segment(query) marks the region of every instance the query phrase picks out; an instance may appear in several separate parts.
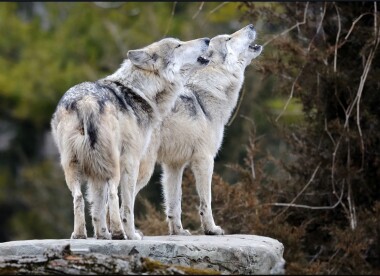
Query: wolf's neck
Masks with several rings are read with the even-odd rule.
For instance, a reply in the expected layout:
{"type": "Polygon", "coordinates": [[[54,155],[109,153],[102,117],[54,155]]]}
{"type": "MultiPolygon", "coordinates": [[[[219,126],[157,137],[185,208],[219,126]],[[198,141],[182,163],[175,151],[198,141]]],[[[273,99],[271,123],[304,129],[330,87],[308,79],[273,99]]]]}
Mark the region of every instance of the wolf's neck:
{"type": "Polygon", "coordinates": [[[170,111],[176,99],[176,91],[181,84],[179,79],[170,78],[158,75],[153,72],[151,72],[137,68],[127,59],[118,70],[113,74],[105,78],[112,81],[119,81],[124,85],[129,87],[147,99],[149,103],[155,105],[160,117],[166,116],[170,111]]]}
{"type": "Polygon", "coordinates": [[[198,63],[196,64],[186,64],[181,67],[180,72],[181,77],[184,82],[185,82],[197,71],[205,67],[207,65],[198,64],[198,63]]]}
{"type": "Polygon", "coordinates": [[[222,67],[209,65],[209,66],[197,71],[194,75],[190,77],[186,84],[187,87],[197,93],[197,96],[201,98],[205,108],[209,114],[211,119],[224,125],[228,122],[232,112],[236,105],[244,79],[244,68],[240,68],[235,70],[228,70],[222,67]]]}

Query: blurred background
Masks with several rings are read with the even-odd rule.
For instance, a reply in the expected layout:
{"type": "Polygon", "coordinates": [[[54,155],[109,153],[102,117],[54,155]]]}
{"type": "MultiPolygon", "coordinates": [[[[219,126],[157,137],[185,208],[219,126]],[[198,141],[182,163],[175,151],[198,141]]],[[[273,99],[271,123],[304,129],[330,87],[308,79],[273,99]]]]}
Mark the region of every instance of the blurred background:
{"type": "MultiPolygon", "coordinates": [[[[0,6],[0,160],[0,242],[27,239],[69,238],[73,229],[72,197],[66,185],[56,149],[50,131],[50,119],[61,96],[73,85],[102,78],[116,71],[129,50],[139,48],[165,37],[174,37],[185,40],[234,32],[250,23],[254,24],[258,33],[257,43],[264,45],[263,53],[245,71],[245,81],[237,107],[225,131],[225,139],[216,160],[213,182],[213,209],[216,222],[230,234],[257,234],[275,238],[284,243],[288,274],[380,274],[380,202],[380,124],[380,61],[378,46],[380,39],[380,19],[377,2],[305,2],[297,3],[267,2],[51,2],[2,2],[0,6]]],[[[166,235],[168,231],[163,210],[160,186],[160,168],[158,165],[149,185],[139,193],[135,208],[137,226],[146,235],[166,235]]],[[[201,234],[197,209],[198,203],[193,176],[186,170],[183,185],[183,224],[195,234],[201,234]]],[[[91,220],[87,217],[87,234],[92,235],[91,220]]]]}

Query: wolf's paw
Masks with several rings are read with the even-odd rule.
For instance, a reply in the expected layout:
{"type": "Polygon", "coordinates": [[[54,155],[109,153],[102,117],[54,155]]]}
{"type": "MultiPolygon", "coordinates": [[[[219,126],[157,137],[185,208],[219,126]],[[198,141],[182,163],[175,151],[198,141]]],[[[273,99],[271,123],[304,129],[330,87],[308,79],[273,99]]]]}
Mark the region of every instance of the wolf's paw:
{"type": "Polygon", "coordinates": [[[211,229],[208,229],[204,231],[205,235],[224,235],[224,231],[220,226],[216,226],[211,229]]]}
{"type": "Polygon", "coordinates": [[[85,234],[77,234],[73,232],[71,236],[71,239],[87,239],[87,235],[85,234]]]}
{"type": "Polygon", "coordinates": [[[138,229],[135,229],[135,232],[141,236],[141,240],[142,239],[144,235],[143,236],[143,232],[138,229]]]}
{"type": "Polygon", "coordinates": [[[142,240],[143,236],[142,232],[138,230],[133,234],[132,235],[128,235],[128,239],[131,240],[142,240]]]}
{"type": "Polygon", "coordinates": [[[111,234],[108,232],[106,232],[102,234],[94,235],[95,240],[96,239],[107,240],[111,240],[112,238],[111,234]]]}
{"type": "Polygon", "coordinates": [[[116,233],[112,233],[112,240],[126,240],[127,238],[127,236],[122,232],[114,232],[116,233]]]}
{"type": "Polygon", "coordinates": [[[187,236],[191,236],[191,234],[189,230],[185,229],[180,229],[175,232],[169,234],[173,235],[187,236]]]}

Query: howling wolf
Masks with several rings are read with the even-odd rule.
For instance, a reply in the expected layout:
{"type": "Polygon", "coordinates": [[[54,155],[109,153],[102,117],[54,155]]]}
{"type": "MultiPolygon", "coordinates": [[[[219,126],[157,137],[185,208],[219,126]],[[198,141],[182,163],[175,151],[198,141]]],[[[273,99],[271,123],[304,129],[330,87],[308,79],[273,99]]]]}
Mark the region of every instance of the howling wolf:
{"type": "Polygon", "coordinates": [[[211,183],[215,157],[222,143],[225,126],[229,119],[238,99],[239,92],[244,81],[244,71],[251,61],[261,54],[263,47],[254,43],[256,32],[254,26],[251,24],[230,35],[219,35],[211,39],[208,50],[203,57],[209,60],[208,65],[192,71],[188,74],[181,74],[186,82],[178,97],[170,114],[165,118],[160,126],[154,130],[150,145],[140,166],[137,190],[145,186],[152,174],[156,161],[162,165],[163,173],[162,182],[165,201],[166,213],[170,234],[185,235],[191,235],[188,230],[183,229],[181,221],[181,202],[182,192],[181,188],[182,176],[185,167],[189,165],[194,174],[200,202],[199,212],[202,227],[206,235],[220,235],[224,233],[221,227],[215,225],[212,213],[211,202],[211,183]]]}
{"type": "Polygon", "coordinates": [[[97,81],[78,84],[68,90],[60,100],[51,121],[52,133],[59,151],[67,185],[72,193],[74,209],[74,229],[71,239],[87,238],[87,233],[85,224],[84,201],[81,190],[81,184],[87,180],[88,200],[91,206],[91,212],[94,234],[97,239],[142,239],[142,234],[135,232],[134,215],[135,188],[138,175],[140,161],[150,141],[152,131],[173,107],[178,92],[182,86],[181,78],[178,77],[181,67],[187,64],[205,63],[205,59],[200,57],[207,50],[210,39],[204,38],[185,42],[172,38],[166,38],[140,49],[127,52],[128,57],[115,73],[97,81]],[[119,212],[118,186],[121,185],[121,207],[119,212]],[[109,230],[106,222],[107,200],[109,207],[109,230]]]}

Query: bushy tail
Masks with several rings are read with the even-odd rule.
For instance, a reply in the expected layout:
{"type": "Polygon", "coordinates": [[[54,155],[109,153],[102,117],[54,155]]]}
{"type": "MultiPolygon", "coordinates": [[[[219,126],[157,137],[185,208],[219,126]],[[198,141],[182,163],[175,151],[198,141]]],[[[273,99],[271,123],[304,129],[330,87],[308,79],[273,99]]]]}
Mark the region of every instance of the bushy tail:
{"type": "Polygon", "coordinates": [[[77,140],[73,149],[74,150],[79,164],[86,175],[94,177],[98,179],[106,179],[112,177],[112,169],[115,165],[114,147],[116,146],[113,137],[114,134],[110,131],[110,126],[111,122],[107,122],[107,119],[101,117],[106,115],[100,113],[100,107],[97,101],[91,97],[86,97],[77,102],[77,117],[79,121],[80,128],[77,133],[75,140],[77,140]]]}

